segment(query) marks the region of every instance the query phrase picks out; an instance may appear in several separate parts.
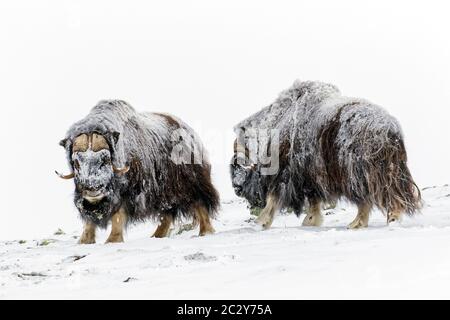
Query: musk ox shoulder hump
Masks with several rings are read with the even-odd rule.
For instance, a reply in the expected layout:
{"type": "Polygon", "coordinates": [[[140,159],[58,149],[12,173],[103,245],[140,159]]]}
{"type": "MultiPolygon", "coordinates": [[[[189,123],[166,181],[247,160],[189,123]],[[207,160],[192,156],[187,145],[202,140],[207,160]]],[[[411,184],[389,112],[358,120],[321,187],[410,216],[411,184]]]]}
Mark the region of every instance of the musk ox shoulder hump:
{"type": "Polygon", "coordinates": [[[136,110],[123,100],[102,100],[94,106],[86,117],[72,125],[66,136],[69,140],[73,141],[74,139],[82,134],[87,134],[95,132],[102,135],[106,135],[110,133],[118,132],[122,132],[127,121],[137,115],[136,110]]]}
{"type": "Polygon", "coordinates": [[[295,111],[301,106],[308,108],[313,108],[331,99],[338,99],[342,96],[339,90],[335,85],[316,81],[304,81],[296,80],[291,87],[281,92],[273,103],[238,124],[234,128],[235,132],[248,128],[269,129],[273,129],[278,127],[284,123],[290,122],[295,115],[295,111]]]}

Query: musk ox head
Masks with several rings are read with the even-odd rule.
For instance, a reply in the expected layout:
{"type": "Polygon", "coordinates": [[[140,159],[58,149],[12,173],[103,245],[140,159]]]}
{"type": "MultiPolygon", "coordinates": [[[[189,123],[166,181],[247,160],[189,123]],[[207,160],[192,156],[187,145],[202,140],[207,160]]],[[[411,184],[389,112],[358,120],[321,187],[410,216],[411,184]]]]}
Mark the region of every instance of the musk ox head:
{"type": "Polygon", "coordinates": [[[254,180],[257,174],[255,165],[248,166],[244,164],[239,161],[236,155],[234,155],[230,167],[230,172],[232,181],[232,185],[236,195],[240,197],[244,196],[244,190],[247,185],[253,180],[254,180]]]}
{"type": "Polygon", "coordinates": [[[260,167],[258,164],[248,164],[246,160],[240,156],[235,147],[235,152],[230,165],[230,173],[233,187],[235,194],[239,197],[245,198],[249,203],[251,207],[264,208],[266,204],[266,196],[267,192],[264,178],[261,174],[260,167]]]}
{"type": "Polygon", "coordinates": [[[120,200],[120,192],[116,177],[125,174],[129,169],[128,167],[122,168],[118,168],[113,165],[113,155],[111,149],[111,144],[105,136],[95,133],[81,134],[72,141],[64,140],[60,143],[69,150],[69,161],[72,168],[72,173],[68,175],[63,175],[57,174],[64,179],[74,179],[76,188],[75,193],[75,204],[82,216],[97,224],[104,224],[114,212],[120,200]]]}

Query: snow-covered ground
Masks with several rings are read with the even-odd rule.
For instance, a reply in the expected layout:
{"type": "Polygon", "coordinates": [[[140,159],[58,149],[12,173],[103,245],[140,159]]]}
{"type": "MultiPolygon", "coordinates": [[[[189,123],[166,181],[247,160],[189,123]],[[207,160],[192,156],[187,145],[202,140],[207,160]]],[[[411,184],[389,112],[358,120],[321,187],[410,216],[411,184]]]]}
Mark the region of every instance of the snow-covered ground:
{"type": "Polygon", "coordinates": [[[102,299],[106,298],[169,299],[258,299],[373,298],[377,299],[450,298],[450,186],[428,188],[423,192],[426,203],[422,214],[413,219],[405,218],[401,224],[387,227],[383,215],[374,211],[368,230],[350,231],[344,227],[355,217],[356,209],[344,204],[326,215],[323,228],[304,228],[294,215],[279,215],[270,231],[262,231],[247,221],[250,217],[245,205],[241,200],[223,202],[221,214],[215,223],[217,234],[202,238],[196,237],[196,230],[177,234],[176,229],[169,239],[150,239],[155,226],[148,223],[129,228],[125,244],[103,245],[107,232],[99,233],[96,245],[77,245],[76,237],[80,232],[51,236],[47,239],[6,241],[0,243],[0,299],[13,298],[73,298],[102,299]]]}

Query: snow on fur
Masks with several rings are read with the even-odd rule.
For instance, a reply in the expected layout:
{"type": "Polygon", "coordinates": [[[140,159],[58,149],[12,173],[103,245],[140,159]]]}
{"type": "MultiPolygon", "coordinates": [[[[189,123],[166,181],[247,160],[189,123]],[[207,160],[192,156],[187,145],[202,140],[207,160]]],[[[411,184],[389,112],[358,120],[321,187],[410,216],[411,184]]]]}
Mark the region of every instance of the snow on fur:
{"type": "Polygon", "coordinates": [[[110,189],[108,199],[100,208],[90,208],[85,205],[79,191],[75,191],[75,203],[83,218],[91,220],[104,228],[110,217],[122,206],[126,207],[130,222],[167,214],[177,217],[193,215],[192,206],[203,205],[212,216],[219,206],[218,194],[211,182],[209,163],[200,140],[192,129],[179,119],[167,114],[149,113],[138,113],[126,102],[118,100],[106,100],[98,103],[86,117],[72,126],[61,144],[66,148],[69,165],[73,168],[72,146],[74,139],[82,134],[97,133],[105,137],[109,145],[113,164],[117,167],[130,166],[129,172],[123,176],[104,176],[97,179],[105,179],[110,189]],[[182,154],[173,157],[177,147],[182,154]],[[190,163],[191,157],[197,162],[190,163]]]}
{"type": "Polygon", "coordinates": [[[275,176],[261,176],[261,163],[256,171],[244,170],[234,162],[231,167],[231,171],[234,187],[254,206],[264,206],[267,195],[271,192],[278,197],[283,207],[291,207],[297,212],[301,212],[305,199],[311,200],[332,201],[343,197],[358,205],[365,203],[375,206],[385,212],[403,211],[412,214],[420,208],[420,195],[407,166],[407,158],[403,135],[398,121],[382,108],[363,99],[342,96],[336,86],[327,83],[308,81],[296,81],[291,88],[281,93],[274,103],[235,126],[236,133],[241,134],[256,129],[278,129],[280,134],[280,161],[283,165],[275,176]]]}

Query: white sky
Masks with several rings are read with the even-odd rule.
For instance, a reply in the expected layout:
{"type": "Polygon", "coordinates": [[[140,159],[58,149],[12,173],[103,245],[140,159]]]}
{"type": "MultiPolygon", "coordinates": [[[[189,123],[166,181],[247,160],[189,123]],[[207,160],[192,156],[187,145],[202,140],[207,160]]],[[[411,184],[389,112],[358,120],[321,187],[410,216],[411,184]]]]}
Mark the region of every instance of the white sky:
{"type": "Polygon", "coordinates": [[[0,165],[0,238],[28,238],[45,235],[59,227],[70,230],[80,226],[72,201],[73,182],[59,181],[53,170],[68,171],[63,150],[58,143],[72,123],[85,115],[98,100],[106,98],[124,98],[139,110],[170,112],[177,115],[196,128],[213,155],[214,179],[224,199],[232,196],[226,161],[230,155],[231,128],[234,124],[272,102],[279,92],[291,85],[295,79],[328,81],[337,85],[345,95],[363,97],[383,106],[399,119],[404,129],[413,174],[420,187],[450,183],[449,115],[450,91],[449,1],[244,1],[240,0],[154,1],[32,1],[2,0],[0,4],[0,82],[2,103],[0,117],[1,148],[0,165]]]}

